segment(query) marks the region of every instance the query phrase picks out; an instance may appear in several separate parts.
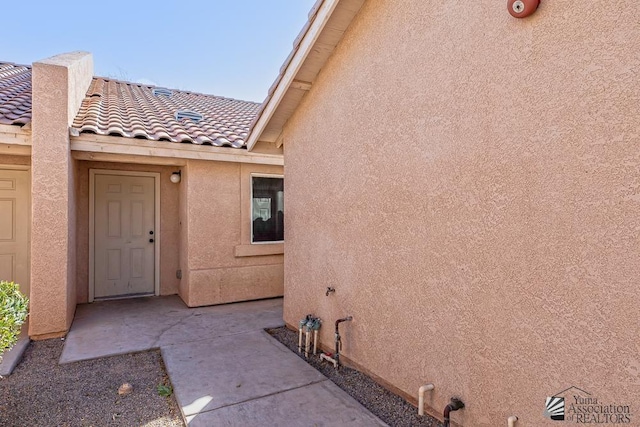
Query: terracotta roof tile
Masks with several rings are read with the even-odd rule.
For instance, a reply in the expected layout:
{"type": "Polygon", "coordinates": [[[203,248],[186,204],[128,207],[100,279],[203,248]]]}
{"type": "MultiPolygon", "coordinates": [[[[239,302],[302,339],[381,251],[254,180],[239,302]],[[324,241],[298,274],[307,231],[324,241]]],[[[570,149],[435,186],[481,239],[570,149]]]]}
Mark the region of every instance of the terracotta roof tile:
{"type": "MultiPolygon", "coordinates": [[[[88,133],[154,140],[244,148],[250,125],[260,108],[260,104],[215,96],[175,90],[155,90],[161,88],[94,77],[73,124],[80,133],[88,133]],[[189,119],[176,120],[175,114],[179,110],[193,111],[203,116],[202,120],[196,121],[189,119]]],[[[31,67],[0,61],[0,124],[25,125],[31,121],[32,96],[31,87],[31,67]]]]}
{"type": "Polygon", "coordinates": [[[80,133],[93,133],[101,135],[114,135],[131,138],[140,138],[158,141],[184,142],[217,146],[229,146],[235,148],[244,148],[249,126],[260,108],[260,104],[215,96],[175,90],[171,90],[171,95],[167,96],[164,89],[140,84],[116,81],[98,77],[93,79],[73,124],[80,133]],[[188,118],[176,121],[176,112],[185,110],[201,114],[203,120],[196,121],[188,118]]]}
{"type": "Polygon", "coordinates": [[[25,125],[31,121],[31,111],[32,107],[31,96],[31,67],[0,62],[0,124],[17,125],[25,125]]]}

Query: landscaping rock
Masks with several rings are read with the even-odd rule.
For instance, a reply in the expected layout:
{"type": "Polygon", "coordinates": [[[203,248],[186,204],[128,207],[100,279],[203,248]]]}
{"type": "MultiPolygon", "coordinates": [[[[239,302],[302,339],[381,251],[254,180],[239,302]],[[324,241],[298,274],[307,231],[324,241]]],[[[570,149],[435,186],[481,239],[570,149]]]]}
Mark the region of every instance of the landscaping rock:
{"type": "Polygon", "coordinates": [[[110,426],[184,427],[181,414],[174,397],[160,397],[155,389],[159,383],[170,385],[160,353],[156,350],[58,365],[64,342],[59,339],[31,342],[25,352],[23,358],[12,374],[0,380],[0,426],[63,426],[67,427],[110,426]],[[115,395],[115,389],[124,382],[135,385],[135,393],[128,394],[126,398],[115,395]]]}
{"type": "Polygon", "coordinates": [[[417,416],[417,408],[401,397],[384,388],[364,373],[348,367],[342,366],[338,369],[326,362],[320,361],[318,355],[311,356],[307,359],[302,355],[298,353],[297,347],[298,343],[298,333],[283,327],[265,330],[271,335],[308,363],[327,377],[339,387],[354,398],[385,423],[392,427],[442,427],[442,423],[429,415],[417,416]]]}
{"type": "Polygon", "coordinates": [[[122,396],[125,396],[131,394],[133,391],[133,386],[129,383],[124,383],[119,387],[118,392],[118,394],[122,396]]]}

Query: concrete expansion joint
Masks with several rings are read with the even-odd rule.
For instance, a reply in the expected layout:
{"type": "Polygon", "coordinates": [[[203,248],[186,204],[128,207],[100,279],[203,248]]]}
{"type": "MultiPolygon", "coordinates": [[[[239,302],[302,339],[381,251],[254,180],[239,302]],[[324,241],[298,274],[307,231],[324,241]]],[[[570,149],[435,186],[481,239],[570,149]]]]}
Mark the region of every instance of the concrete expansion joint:
{"type": "MultiPolygon", "coordinates": [[[[160,346],[161,345],[157,345],[153,348],[161,348],[159,349],[178,346],[182,346],[188,344],[206,341],[214,341],[223,338],[241,335],[250,334],[259,332],[255,330],[246,330],[248,331],[243,331],[231,333],[223,334],[213,337],[186,340],[160,346]]],[[[161,337],[160,335],[154,344],[157,344],[161,337]]]]}
{"type": "Polygon", "coordinates": [[[174,328],[182,324],[184,321],[193,317],[198,313],[194,312],[189,314],[189,315],[185,317],[181,317],[178,321],[168,326],[160,331],[155,339],[154,345],[159,348],[159,343],[163,336],[168,332],[174,328]]]}
{"type": "Polygon", "coordinates": [[[287,392],[300,389],[329,381],[329,379],[325,377],[324,379],[310,382],[302,385],[285,389],[259,396],[247,399],[242,401],[236,402],[207,410],[201,411],[198,415],[208,412],[213,412],[221,409],[240,405],[245,404],[249,402],[260,400],[268,397],[278,395],[287,392]]]}

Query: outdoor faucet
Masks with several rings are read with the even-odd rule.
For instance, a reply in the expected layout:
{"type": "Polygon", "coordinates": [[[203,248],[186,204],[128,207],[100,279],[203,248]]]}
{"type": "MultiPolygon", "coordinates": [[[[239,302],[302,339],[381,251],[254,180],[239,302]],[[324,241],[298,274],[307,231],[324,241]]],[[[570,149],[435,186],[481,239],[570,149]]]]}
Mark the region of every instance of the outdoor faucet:
{"type": "Polygon", "coordinates": [[[450,427],[450,412],[459,410],[465,407],[464,403],[459,399],[455,397],[452,397],[449,404],[445,407],[444,412],[444,422],[443,427],[450,427]]]}
{"type": "Polygon", "coordinates": [[[331,287],[327,287],[326,294],[324,295],[329,296],[330,293],[334,293],[335,292],[335,288],[331,287]]]}

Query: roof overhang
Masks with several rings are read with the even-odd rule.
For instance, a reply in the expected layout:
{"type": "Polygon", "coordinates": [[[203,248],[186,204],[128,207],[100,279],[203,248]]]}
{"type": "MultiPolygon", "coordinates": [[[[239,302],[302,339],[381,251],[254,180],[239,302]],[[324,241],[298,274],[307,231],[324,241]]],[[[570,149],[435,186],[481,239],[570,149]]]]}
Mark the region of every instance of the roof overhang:
{"type": "Polygon", "coordinates": [[[16,125],[8,125],[0,124],[0,154],[28,156],[31,154],[31,131],[30,124],[21,127],[16,125]]]}
{"type": "Polygon", "coordinates": [[[258,142],[274,143],[279,147],[283,142],[281,135],[285,124],[293,114],[305,95],[312,87],[320,71],[337,46],[352,21],[366,0],[318,0],[310,12],[308,22],[294,42],[293,50],[281,68],[280,73],[270,90],[252,126],[247,139],[247,148],[250,152],[258,142]]]}
{"type": "Polygon", "coordinates": [[[266,154],[254,153],[243,150],[226,147],[220,147],[206,146],[187,143],[158,142],[132,138],[86,134],[81,134],[77,136],[70,135],[70,144],[73,158],[80,160],[106,161],[134,163],[177,165],[184,165],[189,160],[199,160],[272,165],[283,165],[283,156],[279,154],[266,154]]]}

